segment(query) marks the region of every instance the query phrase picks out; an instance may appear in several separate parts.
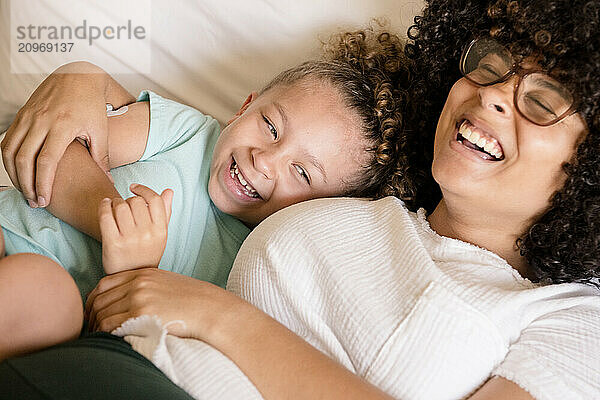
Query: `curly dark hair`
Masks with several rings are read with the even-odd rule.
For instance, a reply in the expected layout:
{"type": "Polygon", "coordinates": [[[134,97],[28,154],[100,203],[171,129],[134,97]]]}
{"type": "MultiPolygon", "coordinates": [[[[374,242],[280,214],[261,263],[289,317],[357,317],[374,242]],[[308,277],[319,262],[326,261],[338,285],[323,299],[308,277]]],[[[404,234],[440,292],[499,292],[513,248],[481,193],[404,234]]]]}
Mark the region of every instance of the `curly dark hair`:
{"type": "Polygon", "coordinates": [[[302,80],[314,78],[329,82],[338,90],[346,106],[358,116],[362,122],[362,131],[368,144],[366,150],[371,155],[359,174],[346,184],[344,196],[378,198],[392,195],[402,199],[410,205],[414,202],[417,183],[417,179],[410,178],[416,169],[410,164],[411,152],[415,147],[409,144],[409,133],[405,131],[403,118],[407,102],[407,91],[410,80],[408,61],[404,52],[403,43],[398,36],[383,30],[383,24],[374,25],[362,30],[341,33],[333,36],[324,45],[323,59],[305,62],[281,73],[262,89],[261,94],[276,85],[288,85],[302,80]]]}
{"type": "Polygon", "coordinates": [[[416,16],[407,36],[413,41],[405,46],[407,55],[414,63],[412,96],[421,101],[412,103],[406,117],[415,116],[405,122],[424,136],[414,163],[423,173],[428,174],[427,182],[417,195],[417,204],[431,210],[440,199],[440,193],[430,173],[431,157],[436,124],[451,86],[461,77],[458,66],[463,46],[478,36],[490,35],[505,45],[518,57],[536,56],[542,67],[568,87],[576,98],[577,110],[587,124],[588,133],[579,145],[572,160],[563,166],[567,176],[565,184],[551,199],[549,207],[517,242],[521,255],[525,256],[535,280],[545,283],[580,282],[597,285],[600,273],[600,122],[600,1],[578,0],[489,1],[429,0],[421,16],[416,16]]]}

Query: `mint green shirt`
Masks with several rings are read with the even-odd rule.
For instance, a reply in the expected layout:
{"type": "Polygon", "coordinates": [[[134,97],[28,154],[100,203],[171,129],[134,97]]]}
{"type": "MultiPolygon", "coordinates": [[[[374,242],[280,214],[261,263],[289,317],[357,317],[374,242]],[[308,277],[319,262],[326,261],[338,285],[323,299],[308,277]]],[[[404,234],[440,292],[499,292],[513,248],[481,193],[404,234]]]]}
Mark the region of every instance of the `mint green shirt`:
{"type": "MultiPolygon", "coordinates": [[[[209,197],[208,190],[209,170],[213,149],[221,129],[216,120],[192,108],[164,98],[150,91],[141,91],[137,101],[150,101],[150,130],[145,150],[139,161],[112,170],[116,188],[124,198],[132,196],[128,188],[131,183],[142,183],[159,193],[168,188],[173,189],[174,195],[166,248],[160,263],[159,268],[208,281],[224,288],[234,259],[241,244],[250,231],[241,221],[218,210],[209,197]]],[[[7,254],[33,252],[49,257],[64,267],[74,278],[83,296],[91,291],[103,275],[100,243],[63,222],[43,209],[32,209],[26,203],[20,192],[12,189],[0,193],[0,222],[4,236],[7,254]]]]}

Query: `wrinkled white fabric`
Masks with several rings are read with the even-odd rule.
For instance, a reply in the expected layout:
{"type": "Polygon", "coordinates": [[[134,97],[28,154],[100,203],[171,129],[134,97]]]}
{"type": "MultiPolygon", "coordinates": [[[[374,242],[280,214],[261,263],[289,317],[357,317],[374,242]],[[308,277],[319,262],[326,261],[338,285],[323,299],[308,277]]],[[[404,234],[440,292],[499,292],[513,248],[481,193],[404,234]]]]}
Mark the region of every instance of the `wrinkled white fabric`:
{"type": "Polygon", "coordinates": [[[352,199],[322,199],[298,204],[273,215],[256,228],[243,244],[229,278],[228,288],[265,311],[334,359],[398,399],[458,399],[468,396],[493,375],[502,376],[517,383],[539,400],[599,398],[600,389],[600,293],[596,288],[580,284],[536,285],[523,278],[501,258],[486,250],[461,241],[437,235],[429,226],[423,210],[418,213],[408,212],[400,200],[391,197],[375,201],[352,199]]]}
{"type": "MultiPolygon", "coordinates": [[[[398,399],[458,399],[467,397],[492,376],[502,376],[517,383],[539,400],[597,398],[600,389],[600,297],[596,288],[579,284],[537,285],[523,278],[501,258],[491,252],[461,241],[439,236],[430,229],[423,211],[411,214],[398,199],[386,198],[378,201],[351,199],[321,199],[295,205],[273,215],[256,228],[242,245],[229,279],[228,289],[262,309],[329,356],[398,399]]],[[[190,393],[206,393],[216,387],[222,395],[212,398],[251,398],[251,385],[233,363],[220,353],[201,342],[174,338],[160,330],[145,327],[142,320],[127,327],[126,340],[190,393]]]]}
{"type": "MultiPolygon", "coordinates": [[[[162,324],[161,320],[155,316],[144,315],[127,321],[112,333],[118,336],[124,336],[126,341],[130,343],[134,349],[150,360],[173,381],[193,397],[198,400],[231,399],[262,399],[260,394],[249,380],[233,362],[219,351],[204,342],[197,340],[180,338],[167,333],[166,324],[162,324]]],[[[170,323],[183,323],[178,320],[170,323]]]]}

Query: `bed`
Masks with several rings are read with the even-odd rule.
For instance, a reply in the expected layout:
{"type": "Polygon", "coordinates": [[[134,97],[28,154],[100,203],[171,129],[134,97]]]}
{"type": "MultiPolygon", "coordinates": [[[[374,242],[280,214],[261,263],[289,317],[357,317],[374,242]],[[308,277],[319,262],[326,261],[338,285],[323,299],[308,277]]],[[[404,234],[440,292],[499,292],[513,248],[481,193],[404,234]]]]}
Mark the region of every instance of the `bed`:
{"type": "MultiPolygon", "coordinates": [[[[416,0],[395,1],[391,0],[308,0],[301,2],[274,0],[183,0],[168,2],[156,0],[140,0],[129,2],[88,0],[84,2],[73,0],[0,0],[1,28],[0,52],[2,59],[11,61],[0,64],[0,133],[7,129],[15,114],[46,75],[61,64],[73,59],[86,59],[104,68],[135,96],[143,88],[152,89],[161,95],[195,107],[224,123],[237,109],[248,93],[259,88],[279,71],[319,54],[320,40],[325,39],[333,32],[365,26],[374,18],[385,18],[397,32],[404,34],[414,15],[420,11],[423,2],[416,0]],[[16,53],[19,40],[17,28],[25,22],[32,21],[45,25],[78,26],[84,18],[90,26],[97,18],[117,24],[126,24],[128,19],[142,22],[146,36],[146,62],[131,52],[132,47],[119,47],[113,42],[100,40],[90,46],[79,46],[78,54],[55,54],[53,59],[48,53],[32,52],[16,53]],[[124,10],[126,4],[142,8],[124,10]]],[[[11,184],[2,166],[0,170],[0,185],[11,184]]]]}

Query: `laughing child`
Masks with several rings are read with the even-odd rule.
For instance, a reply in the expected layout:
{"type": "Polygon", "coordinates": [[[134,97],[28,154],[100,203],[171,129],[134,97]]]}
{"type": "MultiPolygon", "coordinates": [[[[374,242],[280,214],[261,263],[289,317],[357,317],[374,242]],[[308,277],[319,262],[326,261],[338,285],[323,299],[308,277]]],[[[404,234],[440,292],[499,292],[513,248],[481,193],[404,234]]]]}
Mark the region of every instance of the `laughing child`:
{"type": "Polygon", "coordinates": [[[0,323],[0,359],[77,337],[82,325],[81,300],[104,275],[139,267],[159,267],[224,286],[237,251],[250,230],[268,216],[289,205],[313,198],[340,196],[378,197],[393,194],[410,201],[413,188],[405,184],[402,194],[396,189],[407,174],[408,156],[402,150],[409,137],[403,130],[401,114],[408,75],[401,44],[388,35],[373,35],[360,45],[343,35],[330,47],[324,60],[306,62],[281,73],[258,93],[252,93],[222,131],[216,120],[192,108],[164,98],[152,92],[144,90],[133,103],[115,111],[108,107],[109,151],[114,185],[99,169],[83,145],[75,141],[67,149],[59,165],[48,210],[28,207],[18,190],[0,192],[0,258],[0,282],[11,282],[0,286],[0,302],[3,310],[0,323]]]}

